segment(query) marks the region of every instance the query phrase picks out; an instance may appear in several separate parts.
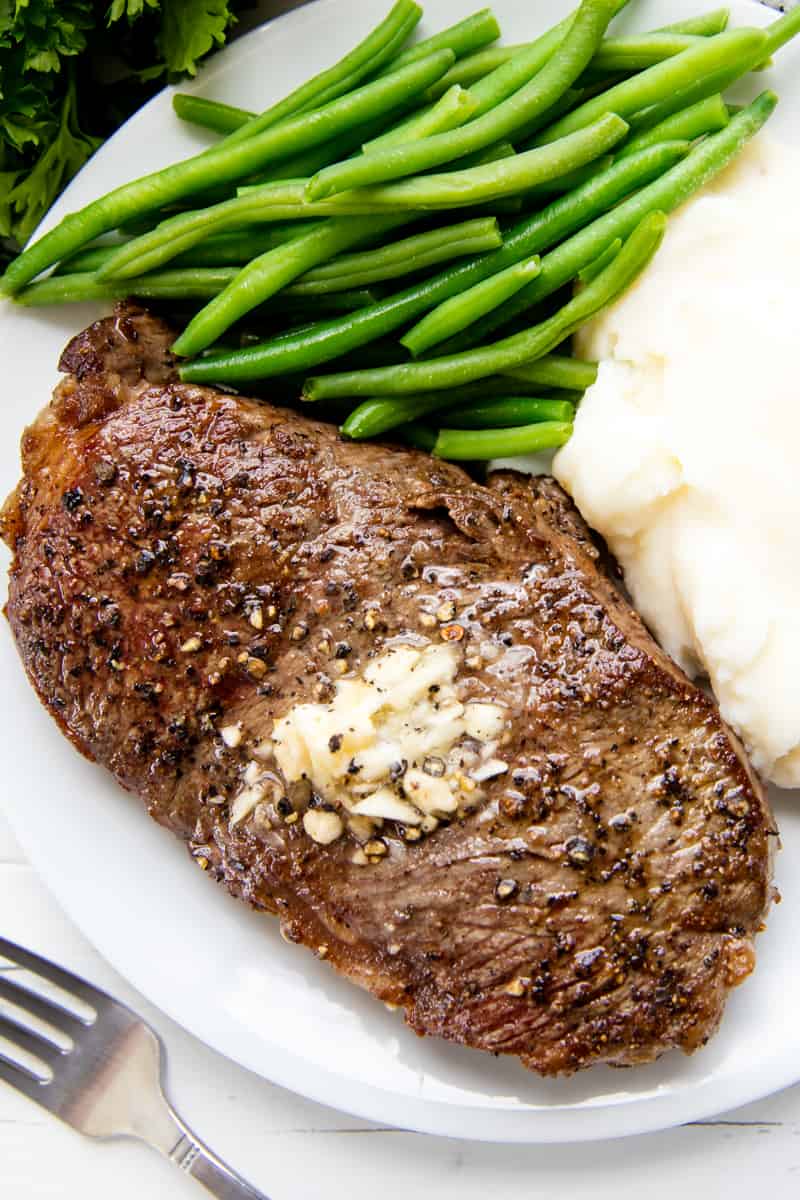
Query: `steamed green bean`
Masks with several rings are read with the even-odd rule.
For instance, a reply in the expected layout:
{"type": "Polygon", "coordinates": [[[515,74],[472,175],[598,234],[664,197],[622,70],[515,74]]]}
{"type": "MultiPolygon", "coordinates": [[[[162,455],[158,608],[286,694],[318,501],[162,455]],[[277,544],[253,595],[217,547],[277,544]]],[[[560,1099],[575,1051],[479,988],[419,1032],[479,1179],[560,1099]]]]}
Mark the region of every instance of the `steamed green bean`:
{"type": "Polygon", "coordinates": [[[455,258],[496,249],[502,245],[502,237],[495,218],[483,218],[463,222],[409,237],[382,247],[348,255],[341,255],[305,274],[293,287],[294,294],[312,295],[363,286],[416,272],[455,258]]]}
{"type": "Polygon", "coordinates": [[[364,400],[348,416],[340,430],[343,435],[355,440],[362,440],[380,435],[407,423],[440,410],[455,402],[449,398],[450,393],[436,393],[364,400]]]}
{"type": "Polygon", "coordinates": [[[637,72],[662,62],[692,47],[702,44],[703,40],[697,35],[661,32],[637,35],[604,40],[590,64],[592,75],[612,75],[618,73],[637,72]]]}
{"type": "Polygon", "coordinates": [[[701,73],[697,78],[670,92],[665,93],[664,97],[631,115],[630,120],[634,134],[651,129],[672,115],[716,94],[721,93],[749,71],[755,69],[765,62],[765,53],[769,56],[800,32],[800,10],[794,8],[790,13],[769,25],[763,32],[766,39],[765,45],[752,47],[750,52],[739,56],[734,61],[725,62],[709,73],[701,73]]]}
{"type": "Polygon", "coordinates": [[[453,461],[482,461],[536,453],[560,447],[568,441],[573,431],[572,423],[567,422],[545,421],[514,428],[486,429],[482,430],[440,429],[431,453],[436,457],[453,461]]]}
{"type": "Polygon", "coordinates": [[[666,217],[661,212],[651,212],[637,225],[612,263],[589,285],[575,295],[550,318],[516,335],[462,354],[383,368],[313,377],[306,381],[303,394],[307,400],[320,400],[363,395],[393,395],[442,389],[457,386],[494,374],[513,369],[548,353],[625,291],[647,265],[660,245],[666,226],[666,217]]]}
{"type": "Polygon", "coordinates": [[[735,68],[736,64],[763,57],[768,36],[760,30],[743,28],[706,38],[681,53],[641,72],[592,98],[556,122],[540,135],[539,144],[551,142],[579,129],[605,113],[614,112],[624,118],[645,108],[673,96],[684,88],[723,69],[735,68]]]}
{"type": "Polygon", "coordinates": [[[767,39],[766,50],[766,56],[772,56],[781,48],[800,33],[800,9],[795,7],[780,18],[769,25],[766,30],[767,39]]]}
{"type": "MultiPolygon", "coordinates": [[[[353,92],[319,110],[287,120],[233,145],[223,141],[202,153],[115,189],[67,218],[25,250],[9,266],[0,283],[1,293],[12,294],[42,271],[98,237],[145,212],[176,201],[200,190],[246,177],[271,161],[323,143],[345,130],[405,103],[410,93],[421,90],[444,71],[452,60],[452,52],[441,51],[353,92]]],[[[131,274],[142,269],[128,262],[131,274]]]]}
{"type": "Polygon", "coordinates": [[[598,257],[616,237],[625,237],[646,212],[656,208],[670,213],[725,168],[770,117],[777,103],[776,94],[766,91],[731,120],[727,127],[697,144],[681,163],[561,244],[543,259],[542,273],[534,282],[487,318],[484,333],[489,333],[512,320],[575,278],[580,270],[598,257]]]}
{"type": "Polygon", "coordinates": [[[93,272],[80,272],[72,274],[52,275],[21,290],[15,298],[17,303],[27,306],[40,306],[94,301],[117,300],[133,296],[148,299],[180,300],[189,299],[207,300],[215,296],[239,273],[237,268],[223,267],[219,268],[180,268],[122,280],[102,281],[93,272]]]}
{"type": "MultiPolygon", "coordinates": [[[[289,335],[238,351],[213,353],[201,359],[182,365],[181,374],[186,381],[239,383],[283,374],[300,373],[387,335],[449,297],[522,259],[549,248],[607,211],[635,189],[670,171],[689,149],[683,142],[650,148],[618,164],[576,192],[559,198],[541,211],[520,222],[505,234],[502,249],[445,271],[384,300],[351,318],[318,323],[316,328],[301,335],[289,335]]],[[[588,255],[587,262],[596,257],[616,235],[616,231],[588,255]]],[[[580,261],[573,274],[586,263],[580,261]]]]}
{"type": "Polygon", "coordinates": [[[428,89],[426,96],[429,100],[436,100],[452,86],[459,85],[468,89],[476,82],[510,61],[513,56],[531,47],[529,43],[520,45],[490,47],[456,61],[444,76],[428,89]]]}
{"type": "Polygon", "coordinates": [[[531,363],[523,365],[503,374],[514,381],[514,388],[524,383],[541,388],[553,388],[579,392],[583,392],[593,385],[597,377],[597,364],[558,354],[550,354],[531,363]]]}
{"type": "Polygon", "coordinates": [[[443,31],[417,43],[389,62],[383,69],[384,73],[395,70],[415,61],[427,54],[443,49],[450,49],[458,59],[473,54],[497,39],[502,34],[495,16],[488,7],[473,14],[443,31]]]}
{"type": "Polygon", "coordinates": [[[596,278],[617,255],[623,246],[622,238],[616,238],[601,255],[578,272],[577,279],[581,284],[586,285],[596,278]]]}
{"type": "MultiPolygon", "coordinates": [[[[506,99],[460,128],[416,142],[366,153],[357,158],[325,168],[311,179],[307,190],[308,200],[319,200],[338,192],[373,185],[426,171],[504,139],[554,104],[587,66],[616,8],[612,0],[583,0],[580,10],[562,44],[559,55],[552,58],[526,83],[506,99]]],[[[509,71],[515,64],[513,59],[497,73],[509,71]]],[[[471,90],[474,97],[479,91],[480,83],[471,90]]],[[[481,81],[488,86],[493,76],[481,81]]]]}
{"type": "Polygon", "coordinates": [[[254,119],[257,113],[199,96],[177,92],[172,99],[173,108],[176,114],[182,120],[224,134],[231,133],[254,119]]]}
{"type": "Polygon", "coordinates": [[[374,212],[400,209],[423,210],[461,207],[489,202],[532,189],[546,181],[559,178],[595,160],[627,135],[629,128],[625,121],[613,114],[608,114],[597,123],[557,142],[468,170],[425,175],[369,188],[365,187],[330,198],[331,210],[335,212],[341,203],[345,212],[353,200],[372,206],[374,212]]]}
{"type": "MultiPolygon", "coordinates": [[[[29,307],[84,302],[118,300],[133,296],[144,299],[207,301],[221,293],[239,274],[239,267],[196,267],[188,266],[119,281],[103,281],[90,271],[51,276],[27,286],[15,298],[15,302],[29,307]]],[[[275,302],[281,315],[299,313],[315,317],[322,313],[350,313],[375,304],[375,295],[367,289],[350,289],[321,296],[308,297],[296,294],[289,288],[275,302]]]]}
{"type": "Polygon", "coordinates": [[[400,339],[414,357],[418,357],[432,347],[478,321],[487,313],[514,295],[540,273],[541,265],[539,256],[532,256],[448,299],[427,314],[400,339]]]}
{"type": "Polygon", "coordinates": [[[508,428],[546,421],[572,422],[575,412],[574,405],[566,401],[547,398],[523,397],[512,394],[505,398],[492,399],[447,409],[443,416],[449,428],[470,429],[508,428]]]}
{"type": "Polygon", "coordinates": [[[329,259],[334,255],[382,234],[408,221],[407,215],[387,217],[333,220],[307,234],[275,248],[247,263],[219,295],[213,298],[190,322],[172,346],[174,353],[184,356],[195,355],[210,345],[230,327],[255,307],[263,303],[311,268],[329,259]]]}
{"type": "Polygon", "coordinates": [[[410,422],[398,429],[394,435],[396,439],[409,446],[425,452],[431,453],[436,442],[436,432],[423,423],[417,422],[410,422]]]}
{"type": "Polygon", "coordinates": [[[514,146],[509,141],[502,141],[493,144],[480,151],[448,164],[448,170],[453,171],[458,171],[498,161],[505,158],[513,157],[516,153],[514,146]]]}
{"type": "Polygon", "coordinates": [[[730,119],[730,114],[721,96],[717,94],[679,111],[648,130],[629,138],[617,153],[617,157],[621,158],[637,152],[645,147],[676,138],[692,141],[710,132],[715,132],[725,128],[730,119]]]}
{"type": "MultiPolygon", "coordinates": [[[[417,403],[422,406],[419,410],[420,415],[427,415],[436,411],[469,406],[512,397],[519,399],[547,399],[569,404],[574,409],[583,397],[583,391],[560,389],[553,389],[518,379],[511,381],[505,376],[491,376],[472,383],[438,392],[428,392],[415,397],[411,396],[382,397],[365,400],[348,415],[346,423],[353,431],[352,436],[373,437],[416,417],[409,416],[408,404],[417,403]]],[[[553,355],[538,361],[546,365],[553,355]]],[[[390,365],[394,355],[390,360],[376,365],[390,365]]]]}
{"type": "Polygon", "coordinates": [[[457,85],[453,85],[434,105],[370,141],[362,143],[364,151],[418,140],[459,127],[469,120],[474,114],[478,104],[470,92],[457,85]]]}
{"type": "MultiPolygon", "coordinates": [[[[185,255],[179,255],[172,259],[172,267],[213,267],[242,265],[250,259],[290,240],[309,230],[310,225],[273,226],[264,229],[238,230],[207,238],[185,255]]],[[[53,273],[59,274],[96,271],[103,267],[119,249],[119,243],[88,248],[61,262],[53,273]]]]}
{"type": "Polygon", "coordinates": [[[377,71],[398,52],[421,18],[423,10],[412,0],[397,0],[385,19],[368,34],[366,38],[331,67],[305,82],[283,99],[257,115],[229,135],[224,144],[229,145],[243,139],[249,138],[302,113],[322,107],[352,91],[364,78],[377,71]]]}
{"type": "Polygon", "coordinates": [[[704,36],[711,36],[726,30],[729,22],[730,12],[729,8],[720,8],[698,16],[664,26],[653,32],[664,33],[680,33],[704,36]]]}
{"type": "MultiPolygon", "coordinates": [[[[436,99],[451,85],[457,83],[470,88],[475,84],[507,64],[514,58],[518,58],[517,71],[523,66],[520,56],[530,52],[531,56],[524,70],[528,73],[523,77],[516,73],[487,87],[485,99],[487,109],[509,95],[530,78],[558,51],[576,16],[576,10],[532,42],[507,46],[491,47],[459,59],[445,76],[428,90],[428,98],[436,99]]],[[[625,7],[629,0],[617,0],[612,17],[625,7]]]]}
{"type": "Polygon", "coordinates": [[[343,434],[355,440],[376,437],[406,423],[440,411],[449,423],[470,428],[525,424],[535,421],[550,420],[569,421],[574,414],[574,407],[569,401],[531,396],[519,396],[506,384],[505,392],[489,398],[484,394],[476,398],[475,389],[466,388],[408,396],[365,400],[350,413],[340,429],[343,434]],[[464,392],[472,393],[464,399],[464,392]]]}

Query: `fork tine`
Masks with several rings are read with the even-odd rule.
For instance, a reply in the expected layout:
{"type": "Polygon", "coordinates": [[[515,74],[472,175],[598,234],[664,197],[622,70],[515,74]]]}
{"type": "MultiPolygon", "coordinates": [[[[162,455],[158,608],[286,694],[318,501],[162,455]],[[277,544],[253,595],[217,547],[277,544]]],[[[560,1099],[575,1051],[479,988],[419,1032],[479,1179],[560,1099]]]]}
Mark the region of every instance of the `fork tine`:
{"type": "Polygon", "coordinates": [[[6,1039],[19,1049],[35,1057],[52,1069],[59,1060],[64,1057],[65,1052],[43,1036],[31,1031],[13,1017],[0,1015],[0,1036],[6,1039]]]}
{"type": "Polygon", "coordinates": [[[37,1079],[27,1070],[8,1059],[0,1052],[0,1079],[30,1099],[42,1105],[46,1108],[50,1108],[48,1091],[48,1087],[37,1079]]]}
{"type": "Polygon", "coordinates": [[[60,967],[48,960],[0,936],[0,956],[7,958],[19,966],[29,970],[61,988],[66,992],[86,1002],[98,1012],[114,1001],[109,995],[80,977],[60,967]]]}
{"type": "Polygon", "coordinates": [[[84,1022],[52,1000],[33,992],[20,982],[0,976],[0,999],[16,1006],[22,1010],[29,1016],[45,1023],[76,1040],[88,1027],[84,1022]]]}

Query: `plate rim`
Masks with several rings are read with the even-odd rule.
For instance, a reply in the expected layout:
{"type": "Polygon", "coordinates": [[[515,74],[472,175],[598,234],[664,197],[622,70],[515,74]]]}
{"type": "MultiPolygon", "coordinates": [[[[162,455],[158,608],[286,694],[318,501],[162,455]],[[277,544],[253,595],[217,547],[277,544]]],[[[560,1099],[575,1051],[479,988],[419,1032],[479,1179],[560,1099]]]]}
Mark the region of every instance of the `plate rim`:
{"type": "MultiPolygon", "coordinates": [[[[193,1013],[179,1010],[138,983],[123,955],[117,956],[116,947],[86,931],[77,900],[52,881],[46,863],[47,855],[4,795],[0,803],[15,834],[44,885],[79,930],[120,975],[177,1024],[227,1058],[254,1073],[311,1100],[364,1119],[382,1122],[419,1133],[502,1144],[572,1144],[653,1132],[707,1117],[721,1111],[718,1101],[709,1103],[709,1092],[719,1088],[719,1080],[712,1078],[688,1085],[687,1089],[631,1097],[593,1107],[591,1103],[495,1107],[441,1099],[433,1101],[417,1095],[411,1104],[407,1095],[341,1074],[280,1047],[269,1049],[275,1060],[268,1074],[194,1024],[193,1013]],[[464,1129],[466,1113],[480,1114],[480,1126],[464,1129]],[[567,1112],[575,1125],[566,1135],[563,1127],[567,1112]]],[[[300,28],[321,10],[334,12],[349,0],[314,0],[262,23],[217,54],[197,79],[179,86],[182,91],[203,92],[223,65],[227,69],[249,53],[252,42],[277,26],[300,28]]],[[[788,1072],[783,1056],[776,1054],[766,1063],[761,1062],[758,1087],[747,1073],[728,1081],[724,1108],[728,1110],[778,1092],[800,1080],[800,1062],[788,1072]]],[[[121,126],[67,188],[36,231],[44,232],[66,211],[75,185],[104,151],[126,137],[131,127],[153,108],[164,104],[179,87],[165,87],[121,126]]],[[[751,10],[754,24],[766,24],[775,15],[758,0],[734,0],[734,5],[751,10]]]]}

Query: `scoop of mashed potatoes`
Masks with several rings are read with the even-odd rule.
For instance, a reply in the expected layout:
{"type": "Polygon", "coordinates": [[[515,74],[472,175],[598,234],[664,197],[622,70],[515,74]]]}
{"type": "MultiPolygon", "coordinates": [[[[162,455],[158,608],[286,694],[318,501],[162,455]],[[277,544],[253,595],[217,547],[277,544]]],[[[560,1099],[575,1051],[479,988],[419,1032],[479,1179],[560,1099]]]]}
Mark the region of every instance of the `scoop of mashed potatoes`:
{"type": "Polygon", "coordinates": [[[580,407],[572,440],[555,456],[554,474],[572,495],[587,521],[605,537],[621,564],[635,604],[665,649],[691,674],[708,674],[724,717],[738,730],[761,773],[783,787],[800,787],[800,219],[800,155],[759,138],[729,170],[671,219],[666,238],[652,265],[623,299],[581,332],[576,353],[600,361],[599,377],[580,407]]]}

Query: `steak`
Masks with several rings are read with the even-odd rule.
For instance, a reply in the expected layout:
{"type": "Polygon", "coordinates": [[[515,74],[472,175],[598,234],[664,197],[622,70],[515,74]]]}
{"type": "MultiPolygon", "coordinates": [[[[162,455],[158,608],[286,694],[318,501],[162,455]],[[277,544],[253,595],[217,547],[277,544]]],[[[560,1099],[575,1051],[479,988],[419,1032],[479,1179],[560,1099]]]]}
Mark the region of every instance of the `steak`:
{"type": "Polygon", "coordinates": [[[546,1076],[601,1063],[628,1065],[703,1046],[718,1025],[728,992],[754,968],[753,941],[769,904],[774,824],[762,786],[713,702],[660,650],[618,587],[615,568],[553,479],[499,471],[482,487],[457,467],[400,446],[343,442],[333,426],[236,395],[180,383],[169,352],[170,330],[142,309],[127,305],[75,337],[60,359],[66,377],[22,441],[23,478],[3,510],[3,536],[14,552],[7,616],[28,674],[41,699],[74,745],[143,799],[152,817],[182,838],[199,867],[255,908],[278,916],[285,938],[304,945],[384,1002],[401,1007],[414,1031],[519,1059],[546,1076]]]}

